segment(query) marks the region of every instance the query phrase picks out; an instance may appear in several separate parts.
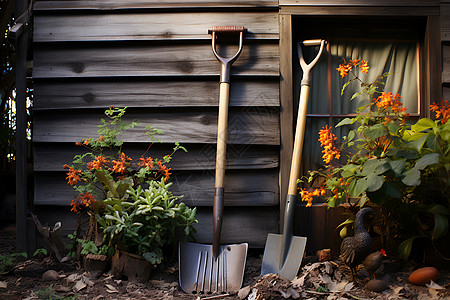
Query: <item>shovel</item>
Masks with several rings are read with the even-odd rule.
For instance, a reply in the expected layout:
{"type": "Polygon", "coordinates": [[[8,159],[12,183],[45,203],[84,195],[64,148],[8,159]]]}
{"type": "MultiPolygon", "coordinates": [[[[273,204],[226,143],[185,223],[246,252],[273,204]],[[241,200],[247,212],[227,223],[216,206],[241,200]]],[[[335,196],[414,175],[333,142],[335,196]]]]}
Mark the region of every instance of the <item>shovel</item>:
{"type": "Polygon", "coordinates": [[[283,229],[282,234],[275,234],[269,233],[266,241],[261,270],[261,275],[272,273],[277,274],[290,280],[293,280],[297,274],[303,257],[307,238],[303,237],[293,236],[293,221],[295,202],[297,195],[297,180],[299,177],[306,121],[306,117],[308,102],[311,80],[311,71],[321,57],[325,43],[325,40],[307,40],[299,43],[298,48],[298,55],[303,73],[303,77],[301,83],[300,99],[293,152],[287,197],[285,206],[283,229]],[[304,59],[301,48],[303,46],[315,46],[320,45],[320,49],[314,60],[307,64],[304,59]]]}
{"type": "Polygon", "coordinates": [[[184,242],[179,243],[179,280],[182,290],[187,293],[200,294],[225,293],[235,293],[240,289],[242,284],[248,247],[247,243],[228,245],[220,245],[220,237],[222,224],[225,165],[228,119],[228,110],[231,66],[241,53],[243,45],[243,36],[246,31],[243,27],[231,26],[221,26],[212,28],[212,51],[221,64],[220,81],[218,125],[214,203],[213,204],[213,246],[209,245],[184,242]],[[232,37],[239,34],[239,48],[236,54],[230,58],[223,58],[216,51],[216,39],[219,34],[225,36],[232,37]]]}

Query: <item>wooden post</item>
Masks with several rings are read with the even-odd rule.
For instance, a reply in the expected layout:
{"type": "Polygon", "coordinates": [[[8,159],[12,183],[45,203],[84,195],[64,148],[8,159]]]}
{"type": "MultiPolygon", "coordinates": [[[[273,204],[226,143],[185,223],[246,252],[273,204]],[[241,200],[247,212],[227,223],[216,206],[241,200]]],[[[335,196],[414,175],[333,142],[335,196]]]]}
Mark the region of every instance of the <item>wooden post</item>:
{"type": "MultiPolygon", "coordinates": [[[[15,42],[16,54],[16,251],[19,252],[27,251],[27,164],[27,150],[26,131],[27,125],[26,102],[26,61],[27,51],[28,31],[24,30],[16,36],[15,42]]],[[[26,12],[28,5],[28,0],[16,0],[14,14],[17,23],[20,23],[19,17],[26,12]]],[[[22,26],[26,26],[24,23],[22,26]]]]}

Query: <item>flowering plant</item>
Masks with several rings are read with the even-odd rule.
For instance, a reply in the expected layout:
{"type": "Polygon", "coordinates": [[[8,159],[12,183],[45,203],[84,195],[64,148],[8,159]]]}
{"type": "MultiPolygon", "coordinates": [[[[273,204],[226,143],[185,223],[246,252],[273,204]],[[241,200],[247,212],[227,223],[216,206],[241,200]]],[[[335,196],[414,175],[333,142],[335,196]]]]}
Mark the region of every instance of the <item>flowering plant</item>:
{"type": "Polygon", "coordinates": [[[360,60],[352,60],[340,65],[337,69],[344,78],[350,71],[354,77],[344,84],[341,95],[349,84],[356,81],[361,84],[362,90],[352,96],[351,100],[360,95],[368,95],[368,102],[357,109],[355,117],[343,119],[337,126],[352,126],[342,143],[337,143],[337,139],[330,127],[326,126],[320,130],[319,135],[325,166],[322,170],[311,171],[302,181],[312,186],[319,177],[324,184],[318,187],[300,190],[301,198],[310,206],[314,196],[328,195],[327,203],[330,208],[355,198],[359,206],[375,205],[382,207],[384,235],[387,239],[395,237],[404,242],[400,246],[400,252],[403,257],[409,256],[414,239],[421,236],[427,236],[434,240],[438,239],[448,232],[448,217],[450,213],[450,197],[448,193],[450,186],[450,121],[450,105],[446,100],[442,108],[433,103],[430,110],[436,113],[436,119],[422,118],[410,125],[409,115],[400,100],[402,96],[383,91],[383,79],[391,74],[380,74],[373,83],[364,83],[355,71],[359,68],[364,74],[368,72],[368,62],[360,60]],[[432,220],[426,233],[421,226],[424,220],[424,216],[432,220]]]}
{"type": "MultiPolygon", "coordinates": [[[[109,246],[126,245],[133,245],[132,249],[139,252],[135,254],[142,254],[144,247],[146,252],[150,253],[154,247],[159,249],[165,242],[170,242],[172,237],[159,237],[160,242],[156,244],[150,244],[148,235],[155,234],[157,226],[159,235],[172,234],[175,227],[185,226],[186,235],[190,235],[193,231],[192,224],[198,222],[195,218],[195,209],[191,209],[182,203],[174,203],[182,197],[173,197],[169,191],[170,183],[168,183],[172,170],[165,165],[171,161],[175,152],[179,150],[188,151],[177,142],[172,152],[161,159],[142,155],[138,160],[134,160],[122,151],[123,142],[117,138],[126,131],[136,126],[137,122],[126,123],[121,120],[127,108],[110,107],[104,111],[108,119],[102,119],[97,132],[100,137],[83,140],[76,145],[87,147],[88,151],[83,154],[75,156],[72,165],[65,164],[64,168],[68,169],[66,180],[80,194],[72,201],[71,208],[78,216],[77,238],[79,238],[81,225],[86,222],[80,219],[84,212],[88,214],[89,225],[85,240],[96,240],[97,230],[97,223],[106,234],[104,240],[109,246]],[[139,199],[131,197],[135,191],[141,191],[151,187],[158,192],[147,196],[150,203],[154,204],[164,200],[165,206],[151,209],[144,214],[140,209],[142,205],[137,205],[139,199]],[[164,228],[155,225],[151,221],[158,220],[161,213],[172,218],[164,221],[164,228]],[[133,222],[124,222],[125,214],[133,222]],[[117,228],[116,223],[122,226],[117,228]],[[141,216],[148,218],[142,220],[141,216]]],[[[151,141],[155,141],[154,135],[163,132],[146,126],[151,141]]],[[[162,252],[157,250],[159,260],[152,260],[160,262],[162,258],[162,252]]]]}

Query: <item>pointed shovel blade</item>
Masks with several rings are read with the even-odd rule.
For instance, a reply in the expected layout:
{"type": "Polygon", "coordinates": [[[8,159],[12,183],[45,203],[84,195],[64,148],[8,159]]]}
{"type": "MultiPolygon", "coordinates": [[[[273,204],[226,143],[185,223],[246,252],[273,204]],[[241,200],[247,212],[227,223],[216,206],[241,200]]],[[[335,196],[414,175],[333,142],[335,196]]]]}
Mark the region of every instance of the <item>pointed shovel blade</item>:
{"type": "Polygon", "coordinates": [[[292,281],[297,274],[302,261],[307,239],[306,237],[301,237],[293,236],[290,243],[287,256],[284,262],[282,261],[283,251],[283,238],[282,234],[275,234],[269,233],[266,241],[261,270],[261,275],[269,274],[270,273],[277,274],[292,281]]]}
{"type": "Polygon", "coordinates": [[[201,244],[185,242],[179,242],[179,281],[181,289],[187,293],[195,294],[228,293],[235,293],[241,288],[244,274],[248,245],[247,243],[228,245],[221,246],[220,253],[216,259],[213,255],[212,245],[201,244]]]}

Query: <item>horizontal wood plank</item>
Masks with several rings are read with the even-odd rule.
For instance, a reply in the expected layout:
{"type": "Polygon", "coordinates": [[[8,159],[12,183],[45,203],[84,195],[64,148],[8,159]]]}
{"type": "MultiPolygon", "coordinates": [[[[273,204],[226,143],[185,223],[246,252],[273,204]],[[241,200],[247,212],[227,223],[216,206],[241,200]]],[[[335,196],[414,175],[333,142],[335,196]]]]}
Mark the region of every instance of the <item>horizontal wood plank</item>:
{"type": "MultiPolygon", "coordinates": [[[[263,169],[259,170],[231,170],[226,172],[225,183],[224,206],[269,206],[278,204],[278,173],[277,169],[263,169]]],[[[174,172],[171,180],[174,184],[171,189],[174,195],[184,195],[183,200],[186,204],[194,206],[212,206],[214,195],[214,170],[205,170],[201,171],[186,171],[174,172]]],[[[66,172],[35,172],[35,188],[34,203],[37,205],[53,205],[68,206],[71,202],[78,194],[65,180],[66,172]]]]}
{"type": "MultiPolygon", "coordinates": [[[[154,110],[147,112],[134,113],[130,112],[122,119],[126,122],[137,120],[141,121],[135,128],[129,129],[123,137],[124,142],[148,143],[148,139],[146,125],[162,130],[164,134],[157,137],[163,142],[172,143],[176,142],[185,143],[215,143],[217,131],[217,112],[200,112],[192,109],[188,112],[184,109],[167,112],[158,112],[154,110]]],[[[33,142],[78,142],[82,139],[97,137],[97,127],[100,123],[101,114],[91,113],[80,114],[57,112],[51,113],[42,111],[34,114],[33,142]]],[[[242,144],[279,145],[279,111],[261,108],[249,108],[238,111],[232,110],[229,115],[228,138],[228,144],[242,144]]]]}
{"type": "Polygon", "coordinates": [[[158,0],[117,0],[87,1],[38,1],[34,5],[34,10],[37,11],[74,10],[118,10],[141,9],[202,9],[206,8],[215,9],[245,8],[260,9],[265,9],[269,8],[278,9],[278,1],[268,0],[247,1],[245,0],[186,0],[182,1],[178,0],[166,0],[162,1],[158,0]]]}
{"type": "Polygon", "coordinates": [[[116,14],[60,15],[62,14],[40,15],[34,16],[34,42],[114,41],[147,40],[192,40],[197,39],[210,40],[211,36],[207,31],[213,26],[238,25],[248,29],[248,33],[245,35],[246,39],[278,39],[278,11],[274,12],[226,12],[222,13],[212,12],[152,13],[116,14]]]}
{"type": "Polygon", "coordinates": [[[378,16],[382,17],[391,16],[405,17],[412,16],[440,16],[440,10],[439,6],[429,6],[411,7],[403,6],[405,7],[397,6],[280,6],[280,14],[285,15],[310,15],[327,16],[331,15],[336,16],[378,16]]]}
{"type": "Polygon", "coordinates": [[[450,45],[445,45],[445,44],[441,47],[443,47],[443,58],[442,56],[443,61],[442,80],[443,83],[450,83],[450,45]]]}
{"type": "MultiPolygon", "coordinates": [[[[244,145],[229,145],[227,152],[226,165],[226,169],[255,169],[278,168],[278,163],[279,147],[244,145]]],[[[72,143],[34,143],[34,171],[63,171],[63,164],[71,164],[75,155],[80,155],[89,151],[82,146],[76,146],[72,143]]],[[[175,153],[171,162],[166,165],[174,171],[201,170],[214,170],[216,150],[215,145],[211,144],[202,145],[196,144],[183,145],[188,151],[179,150],[175,153]]],[[[171,153],[174,146],[173,144],[162,144],[156,143],[150,146],[148,145],[125,144],[122,148],[123,152],[136,161],[142,156],[148,156],[161,159],[164,156],[171,153]]]]}
{"type": "MultiPolygon", "coordinates": [[[[215,76],[219,75],[220,65],[214,56],[210,44],[200,45],[159,45],[150,46],[142,44],[126,44],[83,45],[78,46],[73,44],[54,46],[34,45],[34,57],[33,78],[63,78],[144,76],[215,76]]],[[[252,44],[244,45],[242,53],[232,67],[231,75],[275,76],[279,76],[279,53],[278,44],[252,44]]],[[[236,51],[236,47],[231,46],[220,48],[221,56],[226,57],[232,57],[236,51]]]]}
{"type": "Polygon", "coordinates": [[[282,6],[288,5],[295,6],[381,6],[385,7],[394,6],[403,6],[407,7],[416,6],[420,7],[425,6],[435,6],[439,7],[440,3],[440,0],[279,0],[279,5],[282,6]]]}
{"type": "MultiPolygon", "coordinates": [[[[78,81],[63,82],[59,80],[43,81],[36,80],[33,85],[34,91],[33,110],[50,109],[89,108],[102,108],[110,106],[123,107],[211,107],[218,106],[219,88],[219,82],[214,80],[204,81],[173,81],[137,79],[133,81],[128,80],[78,81]]],[[[278,79],[261,81],[254,79],[244,80],[235,77],[231,83],[230,96],[230,106],[235,107],[257,106],[279,107],[279,83],[278,79]]]]}
{"type": "Polygon", "coordinates": [[[444,42],[450,42],[450,0],[448,4],[441,3],[441,17],[440,19],[441,21],[441,40],[444,42]]]}
{"type": "MultiPolygon", "coordinates": [[[[268,234],[277,232],[277,209],[269,208],[262,208],[247,207],[243,208],[233,208],[225,209],[223,217],[223,224],[221,238],[222,244],[242,243],[247,242],[251,248],[263,248],[268,234]]],[[[43,224],[53,228],[56,222],[61,222],[61,230],[64,238],[75,231],[77,223],[77,216],[67,207],[58,207],[42,205],[36,206],[36,214],[39,220],[43,224]]],[[[196,237],[198,243],[212,244],[212,213],[211,209],[199,209],[196,216],[199,223],[195,225],[197,232],[196,237]]]]}

